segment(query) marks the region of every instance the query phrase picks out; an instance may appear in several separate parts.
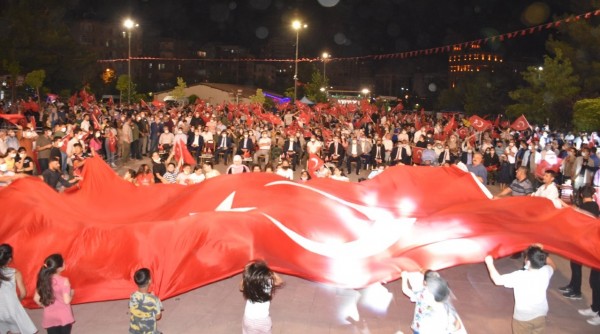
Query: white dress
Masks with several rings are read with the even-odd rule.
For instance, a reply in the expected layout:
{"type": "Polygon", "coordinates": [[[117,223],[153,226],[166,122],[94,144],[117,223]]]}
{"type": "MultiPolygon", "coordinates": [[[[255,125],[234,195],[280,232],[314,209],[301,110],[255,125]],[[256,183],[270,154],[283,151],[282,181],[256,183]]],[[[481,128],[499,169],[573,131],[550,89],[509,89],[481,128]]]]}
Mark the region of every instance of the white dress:
{"type": "Polygon", "coordinates": [[[9,278],[9,281],[0,281],[0,333],[5,333],[9,331],[14,333],[29,334],[37,333],[37,329],[32,321],[29,317],[19,300],[16,292],[15,273],[15,269],[11,268],[0,268],[3,275],[9,278]]]}

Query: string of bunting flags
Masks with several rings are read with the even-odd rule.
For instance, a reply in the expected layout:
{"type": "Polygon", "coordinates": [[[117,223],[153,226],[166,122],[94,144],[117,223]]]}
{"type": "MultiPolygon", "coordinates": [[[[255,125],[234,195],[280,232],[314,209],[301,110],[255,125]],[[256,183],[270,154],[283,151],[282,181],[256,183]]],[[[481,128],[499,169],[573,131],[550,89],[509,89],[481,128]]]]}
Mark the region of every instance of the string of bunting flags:
{"type": "MultiPolygon", "coordinates": [[[[577,15],[527,28],[475,40],[425,49],[415,50],[403,52],[377,55],[370,55],[354,57],[334,57],[326,59],[328,62],[335,61],[383,60],[390,59],[402,59],[411,58],[424,55],[431,55],[445,53],[450,51],[455,47],[466,47],[472,45],[478,45],[522,37],[546,30],[557,28],[563,24],[567,24],[584,20],[588,20],[593,17],[600,16],[600,9],[577,15]]],[[[295,59],[255,58],[234,58],[230,59],[222,58],[174,58],[152,57],[131,57],[131,60],[150,60],[173,61],[194,61],[217,62],[282,62],[287,63],[296,61],[295,59]]],[[[119,58],[117,59],[103,59],[96,61],[99,63],[105,63],[126,62],[129,58],[119,58]]],[[[324,60],[318,56],[313,58],[299,58],[297,62],[321,62],[324,60]]]]}

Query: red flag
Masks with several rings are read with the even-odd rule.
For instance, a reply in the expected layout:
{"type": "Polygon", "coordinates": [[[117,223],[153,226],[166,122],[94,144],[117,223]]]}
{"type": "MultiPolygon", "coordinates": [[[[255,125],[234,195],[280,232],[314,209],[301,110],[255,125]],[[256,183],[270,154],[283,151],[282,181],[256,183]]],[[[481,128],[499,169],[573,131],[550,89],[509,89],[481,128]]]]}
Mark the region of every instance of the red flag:
{"type": "Polygon", "coordinates": [[[421,129],[422,125],[421,121],[421,117],[419,115],[415,115],[415,128],[418,129],[416,130],[421,129]]]}
{"type": "Polygon", "coordinates": [[[114,105],[114,100],[112,94],[111,96],[110,94],[109,99],[107,103],[108,106],[111,107],[114,105]]]}
{"type": "Polygon", "coordinates": [[[69,100],[69,106],[72,108],[74,108],[77,100],[77,93],[75,93],[69,100]]]}
{"type": "Polygon", "coordinates": [[[531,126],[526,119],[524,115],[522,115],[514,121],[510,126],[511,128],[515,130],[520,131],[527,130],[525,129],[531,128],[531,126]]]}
{"type": "Polygon", "coordinates": [[[153,100],[152,103],[153,106],[157,108],[161,108],[165,106],[165,103],[157,100],[153,100]]]}
{"type": "Polygon", "coordinates": [[[26,118],[24,117],[26,116],[19,114],[0,114],[0,118],[4,119],[9,122],[16,125],[26,118]]]}
{"type": "MultiPolygon", "coordinates": [[[[130,276],[133,262],[154,272],[153,290],[159,298],[165,299],[239,273],[247,262],[258,255],[267,258],[272,266],[291,275],[349,289],[363,288],[378,282],[397,280],[402,271],[414,271],[423,268],[439,269],[463,264],[480,262],[484,254],[502,257],[521,250],[534,242],[543,243],[546,250],[594,268],[600,268],[600,244],[598,220],[569,208],[557,209],[545,198],[527,196],[490,200],[470,174],[453,167],[427,168],[395,167],[373,179],[360,183],[318,179],[305,184],[285,181],[276,175],[264,173],[231,175],[215,178],[198,186],[152,185],[142,191],[119,177],[100,157],[87,158],[80,185],[72,193],[58,194],[35,178],[23,178],[0,191],[0,203],[15,212],[31,212],[26,219],[17,219],[11,214],[0,215],[0,234],[18,249],[23,262],[19,262],[19,270],[27,277],[34,277],[46,255],[55,252],[68,252],[71,263],[78,263],[69,268],[74,286],[87,293],[75,294],[74,304],[128,298],[131,286],[122,279],[130,276]],[[111,249],[111,269],[102,273],[103,290],[97,288],[98,273],[86,269],[102,266],[106,261],[98,252],[111,249]],[[412,210],[398,210],[398,198],[409,200],[412,210]],[[339,275],[340,267],[351,266],[352,274],[339,275]],[[107,221],[118,228],[112,229],[110,238],[106,238],[107,221]],[[61,240],[60,244],[37,242],[31,240],[61,240]],[[373,221],[382,217],[391,222],[375,225],[373,221]],[[197,254],[203,254],[210,262],[198,262],[197,254]],[[76,226],[65,227],[65,221],[77,221],[76,226]],[[365,227],[359,234],[356,230],[356,223],[365,227]],[[144,248],[143,252],[131,252],[132,248],[144,248]],[[144,247],[158,244],[162,247],[144,247]]],[[[27,290],[35,290],[35,281],[27,280],[27,290]]],[[[25,299],[26,306],[35,306],[31,295],[25,299]]]]}
{"type": "Polygon", "coordinates": [[[461,127],[458,131],[459,138],[463,139],[467,137],[468,135],[468,129],[465,127],[461,127]]]}
{"type": "Polygon", "coordinates": [[[314,154],[310,154],[309,157],[307,164],[308,173],[310,174],[312,178],[316,178],[317,176],[316,172],[320,170],[324,165],[324,161],[318,156],[314,154]]]}
{"type": "Polygon", "coordinates": [[[186,144],[181,140],[179,140],[175,143],[174,148],[174,158],[176,162],[182,161],[190,165],[194,165],[196,162],[195,160],[187,148],[186,144]]]}
{"type": "Polygon", "coordinates": [[[400,103],[402,102],[398,103],[396,107],[392,110],[395,111],[400,111],[404,110],[404,107],[402,103],[400,103]]]}
{"type": "Polygon", "coordinates": [[[140,100],[140,104],[142,108],[151,109],[149,105],[142,99],[140,100]]]}
{"type": "Polygon", "coordinates": [[[491,122],[488,121],[476,115],[474,115],[469,118],[469,121],[474,129],[478,131],[483,131],[492,125],[491,122]]]}
{"type": "Polygon", "coordinates": [[[96,130],[100,130],[100,124],[96,116],[96,114],[94,111],[91,115],[95,131],[96,130]]]}
{"type": "Polygon", "coordinates": [[[495,129],[496,128],[499,127],[500,123],[500,116],[499,114],[496,118],[496,120],[495,120],[493,125],[495,129]]]}
{"type": "Polygon", "coordinates": [[[413,164],[420,165],[422,162],[422,153],[424,149],[424,148],[413,146],[411,147],[412,151],[412,160],[413,164]]]}
{"type": "Polygon", "coordinates": [[[451,120],[447,123],[443,130],[444,134],[448,135],[449,134],[457,128],[457,125],[454,116],[452,116],[451,120]]]}

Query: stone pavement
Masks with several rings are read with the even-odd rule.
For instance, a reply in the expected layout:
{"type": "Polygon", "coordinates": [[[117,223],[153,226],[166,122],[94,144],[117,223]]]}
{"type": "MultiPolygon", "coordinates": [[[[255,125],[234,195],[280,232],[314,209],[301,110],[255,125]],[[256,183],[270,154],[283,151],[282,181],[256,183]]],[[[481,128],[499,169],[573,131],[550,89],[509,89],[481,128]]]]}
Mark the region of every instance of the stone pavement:
{"type": "MultiPolygon", "coordinates": [[[[337,333],[384,334],[411,333],[410,324],[415,306],[402,294],[400,280],[391,282],[383,286],[387,291],[378,286],[358,291],[336,288],[290,276],[282,275],[286,285],[277,291],[271,306],[271,314],[273,321],[273,333],[293,334],[298,333],[337,333]]],[[[240,274],[232,277],[163,301],[164,309],[163,319],[159,321],[159,329],[166,334],[191,334],[202,333],[219,334],[240,333],[245,300],[239,290],[240,274]]],[[[512,290],[494,286],[489,278],[484,264],[480,263],[441,270],[441,274],[448,280],[456,298],[453,302],[469,333],[510,334],[513,303],[512,290]]],[[[588,283],[589,269],[584,268],[583,279],[584,300],[570,300],[562,297],[557,288],[568,283],[570,272],[568,260],[553,255],[558,268],[551,281],[548,296],[550,307],[546,334],[571,333],[600,333],[600,326],[592,326],[586,323],[586,318],[578,314],[577,309],[589,307],[591,293],[588,283]]],[[[72,333],[126,333],[128,327],[127,300],[73,305],[76,321],[72,333]]],[[[522,264],[521,260],[506,258],[496,261],[499,272],[504,273],[519,269],[522,264]]],[[[27,310],[40,330],[42,310],[27,310]]],[[[117,169],[121,176],[128,167],[135,169],[143,162],[148,162],[147,158],[143,161],[135,161],[117,169]]],[[[218,168],[222,172],[225,167],[221,164],[218,168]]],[[[363,171],[360,176],[366,176],[367,171],[363,171]]],[[[494,186],[491,193],[498,192],[494,186]]],[[[132,282],[132,291],[136,288],[132,282]]]]}

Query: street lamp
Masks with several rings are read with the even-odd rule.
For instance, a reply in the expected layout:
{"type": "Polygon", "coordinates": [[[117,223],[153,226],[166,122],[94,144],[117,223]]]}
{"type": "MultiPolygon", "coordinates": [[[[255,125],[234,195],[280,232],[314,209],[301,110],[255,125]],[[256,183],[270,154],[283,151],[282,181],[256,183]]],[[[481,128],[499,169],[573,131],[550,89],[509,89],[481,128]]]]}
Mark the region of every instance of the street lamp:
{"type": "Polygon", "coordinates": [[[297,99],[297,91],[298,71],[298,62],[299,40],[299,35],[300,29],[305,28],[308,26],[298,20],[294,20],[292,23],[292,27],[296,32],[296,37],[295,58],[295,62],[294,83],[294,101],[298,100],[297,99]]]}
{"type": "Polygon", "coordinates": [[[331,55],[326,52],[325,51],[322,55],[323,65],[323,81],[326,82],[327,80],[326,71],[326,67],[327,59],[331,57],[331,55]]]}
{"type": "Polygon", "coordinates": [[[127,31],[128,43],[128,76],[129,80],[128,95],[128,104],[132,103],[131,102],[132,78],[131,80],[131,42],[132,30],[133,28],[138,26],[139,25],[132,20],[133,19],[127,18],[123,23],[123,25],[127,31]]]}

